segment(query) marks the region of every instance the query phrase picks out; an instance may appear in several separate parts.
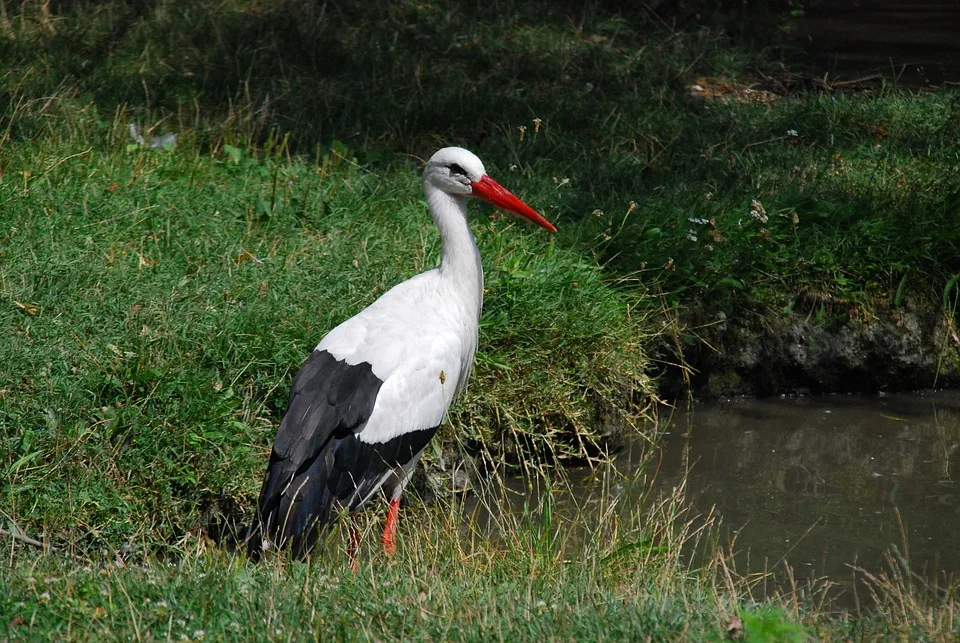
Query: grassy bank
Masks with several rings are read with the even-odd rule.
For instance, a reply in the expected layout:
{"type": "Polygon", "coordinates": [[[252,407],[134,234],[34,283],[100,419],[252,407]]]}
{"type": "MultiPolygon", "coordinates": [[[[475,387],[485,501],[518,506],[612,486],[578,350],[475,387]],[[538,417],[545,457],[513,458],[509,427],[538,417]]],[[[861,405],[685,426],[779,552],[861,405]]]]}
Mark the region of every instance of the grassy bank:
{"type": "Polygon", "coordinates": [[[717,639],[739,614],[752,636],[855,635],[949,636],[958,626],[954,595],[925,594],[908,579],[877,582],[882,618],[855,624],[795,599],[759,607],[719,558],[693,573],[682,563],[681,544],[691,533],[680,500],[631,508],[616,519],[585,514],[556,523],[507,516],[491,538],[442,493],[440,507],[413,509],[425,528],[406,531],[396,562],[368,553],[363,574],[346,575],[341,548],[310,569],[278,561],[254,567],[203,541],[200,533],[220,517],[247,521],[293,373],[322,334],[397,282],[438,262],[439,244],[420,199],[418,161],[443,144],[466,144],[485,158],[489,172],[559,224],[553,238],[472,204],[488,287],[474,379],[441,438],[490,453],[497,465],[521,446],[549,463],[602,452],[610,435],[648,419],[654,393],[649,375],[687,338],[669,323],[678,307],[700,320],[809,306],[805,293],[874,311],[917,299],[952,312],[957,296],[959,169],[957,99],[949,92],[918,94],[889,87],[866,93],[775,94],[745,89],[777,66],[707,30],[670,31],[650,13],[616,14],[600,8],[501,3],[495,10],[437,3],[106,2],[21,4],[0,19],[0,337],[0,504],[5,522],[62,549],[49,555],[7,538],[10,565],[0,571],[0,606],[9,636],[227,638],[267,634],[283,641],[338,631],[359,638],[620,638],[717,639]],[[149,136],[176,132],[176,148],[147,150],[129,135],[131,124],[149,136]],[[596,536],[588,544],[556,549],[554,538],[583,527],[596,536]]]}
{"type": "MultiPolygon", "coordinates": [[[[425,212],[413,162],[392,173],[371,174],[336,153],[313,162],[281,155],[254,157],[240,150],[220,158],[182,148],[172,151],[126,150],[126,141],[79,151],[44,139],[6,147],[5,162],[23,170],[7,175],[2,276],[5,302],[0,318],[10,340],[2,344],[5,453],[9,513],[37,516],[50,536],[82,524],[85,546],[118,542],[143,528],[163,542],[189,526],[204,503],[226,496],[249,506],[295,370],[324,333],[395,283],[439,262],[439,241],[425,212]]],[[[640,343],[644,327],[629,314],[628,300],[604,283],[597,267],[579,254],[511,221],[482,219],[476,230],[487,263],[487,305],[476,377],[454,420],[460,440],[488,443],[495,454],[517,436],[577,430],[585,445],[602,448],[595,404],[630,409],[633,390],[641,402],[647,394],[640,343]]],[[[102,133],[125,130],[120,122],[102,133]]]]}
{"type": "MultiPolygon", "coordinates": [[[[358,524],[365,535],[358,574],[350,572],[345,526],[332,532],[321,557],[306,565],[272,557],[255,565],[211,542],[198,530],[183,535],[163,559],[133,546],[93,559],[62,551],[45,554],[15,543],[7,549],[14,564],[0,567],[0,629],[9,640],[322,640],[673,640],[774,642],[820,640],[883,640],[948,641],[957,636],[956,597],[949,588],[929,586],[894,559],[890,569],[866,577],[878,605],[857,616],[833,612],[821,601],[826,584],[790,586],[762,601],[750,598],[751,590],[765,583],[763,577],[739,577],[719,552],[693,571],[682,552],[703,539],[712,522],[687,515],[682,492],[642,507],[619,505],[620,493],[608,486],[592,499],[601,503],[602,512],[562,505],[571,490],[555,479],[551,490],[522,504],[484,495],[480,503],[446,495],[437,506],[406,508],[402,514],[398,555],[385,559],[378,541],[383,516],[365,515],[358,524]]],[[[621,487],[646,481],[625,481],[616,474],[607,480],[621,487]]]]}
{"type": "Polygon", "coordinates": [[[21,551],[17,569],[1,571],[0,605],[14,622],[6,625],[8,633],[28,638],[38,634],[73,637],[149,638],[302,640],[316,637],[351,640],[630,639],[640,633],[657,638],[721,638],[724,606],[710,586],[687,574],[676,555],[682,531],[666,521],[666,512],[649,513],[641,531],[639,515],[628,516],[613,540],[616,519],[594,525],[595,539],[571,551],[556,530],[570,526],[557,516],[502,514],[492,528],[471,520],[471,510],[455,502],[438,511],[406,510],[397,559],[384,560],[377,537],[380,519],[362,524],[369,548],[363,551],[360,573],[350,574],[344,548],[334,541],[311,567],[274,560],[254,565],[214,550],[197,533],[181,539],[176,563],[170,564],[132,554],[125,563],[87,566],[57,557],[35,557],[21,551]]]}
{"type": "Polygon", "coordinates": [[[395,163],[397,152],[426,156],[440,144],[460,143],[523,175],[530,195],[561,224],[561,243],[595,253],[618,278],[661,286],[676,303],[702,302],[711,312],[798,306],[810,292],[871,309],[902,305],[911,297],[936,303],[956,301],[950,278],[959,272],[960,240],[953,221],[960,203],[960,174],[955,146],[960,130],[956,92],[916,92],[889,84],[854,92],[810,82],[803,92],[775,54],[746,49],[694,24],[674,32],[649,11],[614,13],[594,4],[576,9],[545,3],[506,4],[491,12],[469,4],[405,3],[327,5],[293,2],[237,2],[78,3],[50,12],[28,2],[4,24],[3,56],[14,63],[0,81],[7,103],[3,140],[23,140],[43,133],[64,138],[64,105],[94,103],[99,117],[110,121],[116,111],[146,127],[178,132],[204,149],[219,149],[224,142],[248,148],[260,146],[274,128],[289,136],[294,150],[313,156],[318,146],[340,141],[364,163],[382,167],[395,163]]]}

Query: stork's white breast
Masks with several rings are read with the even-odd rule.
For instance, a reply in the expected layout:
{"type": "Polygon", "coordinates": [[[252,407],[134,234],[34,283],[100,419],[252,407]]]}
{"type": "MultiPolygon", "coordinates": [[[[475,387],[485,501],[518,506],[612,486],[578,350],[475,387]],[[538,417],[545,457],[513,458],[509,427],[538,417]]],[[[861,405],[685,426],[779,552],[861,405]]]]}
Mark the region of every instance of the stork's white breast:
{"type": "Polygon", "coordinates": [[[436,271],[429,271],[396,286],[367,308],[331,331],[317,347],[350,364],[370,363],[375,376],[383,381],[372,414],[358,436],[366,443],[381,443],[408,432],[439,426],[458,389],[461,376],[469,372],[476,346],[478,311],[470,310],[470,303],[452,292],[436,271]]]}

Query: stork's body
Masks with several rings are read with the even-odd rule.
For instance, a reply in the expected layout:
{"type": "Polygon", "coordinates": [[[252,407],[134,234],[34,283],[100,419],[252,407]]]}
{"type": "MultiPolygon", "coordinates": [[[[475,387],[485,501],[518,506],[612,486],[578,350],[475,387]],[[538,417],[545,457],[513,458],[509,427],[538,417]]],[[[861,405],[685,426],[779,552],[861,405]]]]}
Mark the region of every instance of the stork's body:
{"type": "MultiPolygon", "coordinates": [[[[391,503],[383,539],[388,554],[393,552],[399,498],[424,448],[439,427],[452,401],[467,382],[476,350],[483,293],[483,279],[480,255],[468,224],[465,196],[477,196],[553,231],[550,223],[486,176],[482,163],[471,153],[460,148],[444,148],[428,160],[422,183],[431,215],[440,230],[443,248],[442,264],[392,288],[370,306],[337,327],[322,339],[295,378],[287,411],[278,431],[259,500],[262,537],[280,548],[290,542],[295,556],[308,555],[320,529],[343,510],[356,511],[382,490],[391,503]]],[[[258,550],[260,538],[251,540],[251,549],[258,550]]]]}

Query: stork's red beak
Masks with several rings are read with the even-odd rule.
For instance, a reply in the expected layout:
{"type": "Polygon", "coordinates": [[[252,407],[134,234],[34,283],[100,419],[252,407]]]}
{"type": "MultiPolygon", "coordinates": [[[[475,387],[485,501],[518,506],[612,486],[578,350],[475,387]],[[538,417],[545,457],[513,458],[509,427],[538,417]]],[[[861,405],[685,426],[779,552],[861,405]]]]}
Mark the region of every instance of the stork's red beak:
{"type": "Polygon", "coordinates": [[[556,232],[556,227],[533,209],[487,175],[483,175],[479,181],[471,183],[473,195],[497,207],[505,210],[534,223],[552,232],[556,232]]]}

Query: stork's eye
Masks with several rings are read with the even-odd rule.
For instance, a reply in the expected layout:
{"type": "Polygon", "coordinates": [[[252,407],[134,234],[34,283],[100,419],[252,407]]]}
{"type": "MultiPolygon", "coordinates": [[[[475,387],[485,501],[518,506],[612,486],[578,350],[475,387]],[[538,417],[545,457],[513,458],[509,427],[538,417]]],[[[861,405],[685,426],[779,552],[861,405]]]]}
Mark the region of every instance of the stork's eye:
{"type": "Polygon", "coordinates": [[[465,176],[468,174],[459,164],[453,163],[448,166],[448,168],[452,174],[455,174],[465,176]]]}

